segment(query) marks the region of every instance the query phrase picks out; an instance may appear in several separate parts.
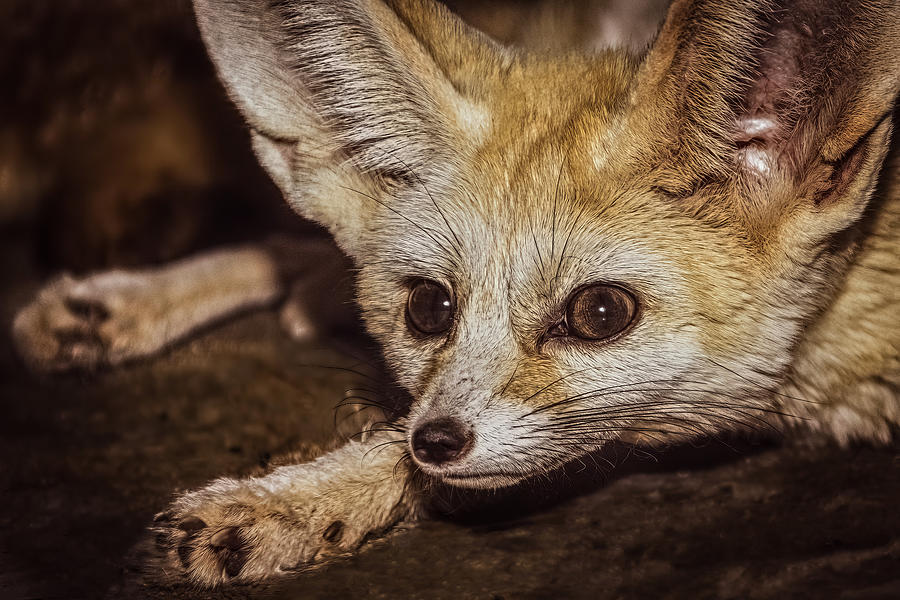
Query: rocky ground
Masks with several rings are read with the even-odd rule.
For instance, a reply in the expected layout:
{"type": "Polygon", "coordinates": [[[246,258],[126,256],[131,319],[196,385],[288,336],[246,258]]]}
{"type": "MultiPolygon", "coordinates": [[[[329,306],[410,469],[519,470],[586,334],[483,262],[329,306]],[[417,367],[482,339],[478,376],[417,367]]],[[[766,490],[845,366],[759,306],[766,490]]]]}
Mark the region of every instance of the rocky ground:
{"type": "MultiPolygon", "coordinates": [[[[707,442],[695,448],[677,448],[651,457],[616,449],[605,455],[617,468],[575,465],[557,479],[565,493],[542,481],[526,496],[491,500],[490,508],[406,527],[365,547],[361,553],[271,584],[231,587],[212,592],[156,585],[141,570],[146,526],[177,489],[194,487],[218,475],[242,473],[304,442],[323,442],[333,425],[332,408],[354,376],[322,366],[352,365],[356,359],[321,345],[295,343],[280,332],[274,314],[258,313],[214,329],[158,359],[93,376],[35,379],[23,371],[5,337],[0,354],[0,597],[13,598],[565,598],[900,598],[900,448],[803,449],[786,443],[707,442]]],[[[22,245],[2,243],[8,269],[2,283],[3,331],[7,331],[11,312],[38,284],[22,245]]]]}

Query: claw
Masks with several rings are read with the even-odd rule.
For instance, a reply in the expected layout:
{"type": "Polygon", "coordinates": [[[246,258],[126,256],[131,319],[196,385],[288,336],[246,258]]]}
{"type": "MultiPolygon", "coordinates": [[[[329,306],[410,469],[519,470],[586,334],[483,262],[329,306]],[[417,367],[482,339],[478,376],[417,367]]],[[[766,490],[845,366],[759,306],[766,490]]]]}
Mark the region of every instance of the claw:
{"type": "Polygon", "coordinates": [[[169,534],[165,532],[157,532],[154,539],[157,550],[167,550],[171,547],[172,543],[171,539],[169,534]]]}
{"type": "Polygon", "coordinates": [[[195,517],[189,517],[178,524],[178,528],[190,535],[198,531],[207,527],[207,524],[199,518],[195,517]]]}
{"type": "Polygon", "coordinates": [[[72,314],[88,322],[93,325],[97,325],[109,319],[110,313],[108,309],[101,302],[69,297],[64,300],[64,304],[72,314]]]}
{"type": "Polygon", "coordinates": [[[343,535],[344,522],[337,520],[330,524],[325,530],[323,534],[323,539],[329,542],[336,543],[340,541],[343,535]]]}
{"type": "Polygon", "coordinates": [[[163,511],[156,514],[152,520],[156,523],[162,523],[171,522],[175,517],[175,513],[171,510],[166,510],[168,511],[163,511]]]}
{"type": "Polygon", "coordinates": [[[227,527],[217,532],[211,537],[209,542],[212,547],[219,549],[226,549],[234,551],[239,550],[244,544],[243,540],[240,535],[238,527],[227,527]]]}
{"type": "Polygon", "coordinates": [[[104,354],[105,346],[104,340],[95,332],[88,330],[69,329],[55,332],[58,345],[56,360],[62,367],[67,368],[73,364],[99,364],[104,354]]]}

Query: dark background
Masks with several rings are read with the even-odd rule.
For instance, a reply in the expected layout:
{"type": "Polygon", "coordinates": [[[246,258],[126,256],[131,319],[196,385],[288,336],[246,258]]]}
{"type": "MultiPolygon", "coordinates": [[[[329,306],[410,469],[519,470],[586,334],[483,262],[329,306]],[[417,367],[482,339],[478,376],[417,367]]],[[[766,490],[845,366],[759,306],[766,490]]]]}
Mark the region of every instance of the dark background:
{"type": "MultiPolygon", "coordinates": [[[[900,447],[806,448],[783,441],[716,440],[646,456],[617,448],[535,485],[527,499],[492,498],[483,511],[454,514],[372,543],[359,554],[273,584],[225,588],[214,593],[157,584],[141,570],[146,525],[178,489],[193,488],[219,475],[245,473],[283,452],[327,439],[333,426],[332,407],[355,380],[323,366],[358,365],[355,353],[323,343],[295,343],[280,331],[273,313],[252,314],[210,331],[156,359],[108,372],[40,378],[25,373],[7,338],[12,316],[53,273],[161,263],[221,243],[257,239],[276,230],[311,237],[324,234],[289,211],[252,158],[241,123],[215,79],[198,38],[188,3],[174,0],[6,0],[0,3],[0,480],[0,598],[242,597],[301,598],[369,597],[390,598],[900,598],[900,447]]],[[[529,22],[548,2],[455,2],[465,15],[502,38],[517,42],[517,23],[529,22]]]]}

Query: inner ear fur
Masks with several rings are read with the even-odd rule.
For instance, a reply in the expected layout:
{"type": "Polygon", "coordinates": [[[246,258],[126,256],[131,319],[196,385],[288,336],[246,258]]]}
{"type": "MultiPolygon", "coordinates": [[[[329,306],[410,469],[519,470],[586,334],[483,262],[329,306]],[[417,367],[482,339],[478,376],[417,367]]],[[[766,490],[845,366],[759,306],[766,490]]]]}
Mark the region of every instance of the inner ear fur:
{"type": "Polygon", "coordinates": [[[428,0],[195,0],[195,10],[202,35],[223,83],[250,126],[257,155],[296,210],[330,228],[345,249],[377,203],[371,197],[397,182],[425,180],[452,166],[455,157],[465,152],[486,122],[479,103],[484,94],[485,73],[495,68],[503,52],[485,37],[466,26],[447,9],[428,0]]]}
{"type": "Polygon", "coordinates": [[[890,114],[900,88],[900,12],[895,1],[843,0],[756,1],[676,0],[654,46],[644,61],[634,88],[634,113],[653,138],[654,185],[676,197],[690,198],[694,209],[723,219],[737,216],[757,227],[802,209],[819,211],[823,230],[845,226],[860,214],[868,195],[856,184],[874,179],[890,137],[890,114]]]}

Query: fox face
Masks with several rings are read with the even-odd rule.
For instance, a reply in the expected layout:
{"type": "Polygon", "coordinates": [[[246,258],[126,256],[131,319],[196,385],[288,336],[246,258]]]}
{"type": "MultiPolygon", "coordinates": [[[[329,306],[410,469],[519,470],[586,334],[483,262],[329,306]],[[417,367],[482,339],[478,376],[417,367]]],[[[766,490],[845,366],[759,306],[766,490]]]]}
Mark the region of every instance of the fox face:
{"type": "Polygon", "coordinates": [[[259,157],[296,211],[327,226],[358,266],[359,300],[368,330],[380,343],[393,376],[414,398],[407,420],[410,452],[421,471],[458,486],[496,487],[545,471],[616,439],[654,442],[737,428],[766,429],[790,418],[788,381],[807,331],[835,299],[864,239],[860,224],[886,202],[872,198],[889,143],[891,112],[898,89],[900,21],[892,2],[797,3],[676,1],[646,56],[610,51],[588,56],[542,56],[499,46],[435,3],[409,0],[278,3],[196,0],[198,21],[220,75],[248,122],[259,157]]]}
{"type": "MultiPolygon", "coordinates": [[[[753,249],[740,243],[732,229],[712,226],[672,208],[670,197],[649,185],[639,164],[600,176],[592,146],[608,145],[610,162],[618,154],[610,128],[594,127],[580,140],[550,121],[538,142],[502,148],[467,165],[465,172],[498,173],[483,186],[460,176],[447,191],[412,187],[408,197],[396,199],[365,245],[359,273],[360,299],[370,331],[379,340],[399,382],[416,398],[410,417],[411,441],[422,428],[444,446],[465,448],[465,457],[434,466],[427,442],[420,444],[421,467],[458,485],[508,483],[570,459],[576,448],[590,450],[613,438],[656,440],[742,426],[766,429],[765,404],[791,360],[791,349],[814,304],[782,300],[799,290],[770,271],[753,249]],[[428,428],[433,422],[461,432],[450,438],[428,428]]],[[[809,281],[800,294],[816,295],[821,282],[809,281]]]]}

